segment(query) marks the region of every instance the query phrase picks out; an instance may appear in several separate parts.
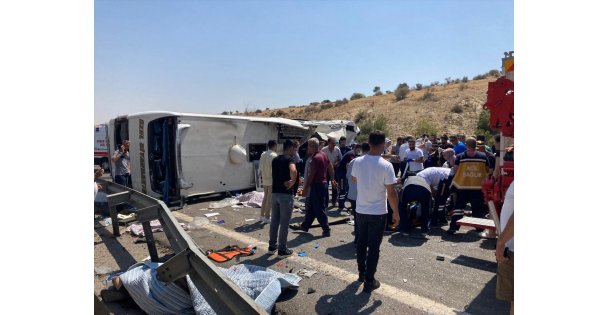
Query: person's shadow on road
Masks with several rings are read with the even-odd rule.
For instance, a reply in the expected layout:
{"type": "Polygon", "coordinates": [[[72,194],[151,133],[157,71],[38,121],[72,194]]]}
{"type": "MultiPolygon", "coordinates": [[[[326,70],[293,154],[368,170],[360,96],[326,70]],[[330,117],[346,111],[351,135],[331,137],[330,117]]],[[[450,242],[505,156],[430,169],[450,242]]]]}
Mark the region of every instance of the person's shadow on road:
{"type": "Polygon", "coordinates": [[[358,295],[357,292],[364,284],[356,281],[347,286],[344,290],[334,295],[324,295],[320,297],[315,307],[316,314],[372,314],[383,302],[379,300],[375,300],[369,307],[365,308],[369,301],[372,294],[361,291],[358,295]]]}

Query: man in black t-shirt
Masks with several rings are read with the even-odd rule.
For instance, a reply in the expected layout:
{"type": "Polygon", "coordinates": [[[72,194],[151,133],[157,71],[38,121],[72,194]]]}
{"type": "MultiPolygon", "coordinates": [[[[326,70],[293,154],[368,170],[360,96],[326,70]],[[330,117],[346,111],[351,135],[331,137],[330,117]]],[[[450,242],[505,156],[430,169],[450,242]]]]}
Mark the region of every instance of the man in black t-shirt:
{"type": "Polygon", "coordinates": [[[272,175],[273,179],[272,196],[271,202],[272,208],[269,236],[269,244],[268,253],[274,253],[277,249],[277,235],[278,237],[278,253],[281,257],[290,255],[294,252],[287,248],[287,244],[288,226],[292,215],[294,199],[293,192],[297,179],[297,174],[296,165],[293,156],[295,152],[294,143],[290,140],[286,140],[283,144],[283,154],[275,158],[272,162],[272,175]]]}

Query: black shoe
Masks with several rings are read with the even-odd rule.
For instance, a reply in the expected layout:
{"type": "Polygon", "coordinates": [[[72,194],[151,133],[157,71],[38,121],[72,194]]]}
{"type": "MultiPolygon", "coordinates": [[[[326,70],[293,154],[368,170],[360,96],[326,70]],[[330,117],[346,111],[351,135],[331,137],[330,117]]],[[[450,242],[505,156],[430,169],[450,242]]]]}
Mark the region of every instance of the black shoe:
{"type": "Polygon", "coordinates": [[[269,246],[268,249],[268,254],[274,254],[272,253],[276,252],[277,248],[277,246],[269,246]]]}
{"type": "Polygon", "coordinates": [[[457,231],[456,229],[448,229],[446,232],[446,234],[450,235],[454,235],[457,231]]]}
{"type": "Polygon", "coordinates": [[[364,282],[364,273],[359,273],[359,275],[357,281],[360,282],[364,282]]]}
{"type": "Polygon", "coordinates": [[[332,236],[330,234],[330,230],[327,230],[322,232],[322,237],[328,237],[332,236]]]}
{"type": "Polygon", "coordinates": [[[380,287],[380,283],[378,280],[374,279],[373,282],[365,282],[364,286],[363,291],[367,293],[371,293],[374,290],[380,287]]]}
{"type": "Polygon", "coordinates": [[[286,249],[285,251],[279,250],[278,253],[279,256],[288,256],[293,254],[293,251],[290,249],[286,249]]]}

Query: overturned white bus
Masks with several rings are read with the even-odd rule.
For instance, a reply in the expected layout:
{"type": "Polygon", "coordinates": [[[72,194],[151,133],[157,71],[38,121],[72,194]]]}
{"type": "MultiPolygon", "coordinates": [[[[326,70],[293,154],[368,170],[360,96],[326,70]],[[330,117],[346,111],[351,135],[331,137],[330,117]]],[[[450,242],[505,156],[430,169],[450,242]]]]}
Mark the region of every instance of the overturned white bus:
{"type": "Polygon", "coordinates": [[[133,189],[162,200],[168,205],[183,204],[191,196],[256,188],[255,164],[259,162],[260,154],[267,149],[268,140],[277,140],[280,149],[285,139],[295,139],[303,141],[310,137],[312,130],[293,120],[277,118],[198,114],[156,111],[151,111],[116,117],[109,122],[108,135],[111,152],[120,146],[123,140],[130,140],[131,181],[133,189]]]}

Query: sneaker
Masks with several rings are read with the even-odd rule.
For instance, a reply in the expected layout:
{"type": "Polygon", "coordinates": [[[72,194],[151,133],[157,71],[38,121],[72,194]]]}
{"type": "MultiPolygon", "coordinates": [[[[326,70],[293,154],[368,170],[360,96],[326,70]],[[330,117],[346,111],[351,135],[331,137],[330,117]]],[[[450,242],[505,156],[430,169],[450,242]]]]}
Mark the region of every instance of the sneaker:
{"type": "Polygon", "coordinates": [[[279,250],[278,253],[279,256],[288,256],[293,254],[293,251],[290,249],[286,249],[285,251],[279,250]]]}
{"type": "Polygon", "coordinates": [[[322,237],[329,237],[331,236],[330,231],[331,230],[326,230],[328,231],[323,231],[322,233],[322,237]]]}
{"type": "Polygon", "coordinates": [[[367,293],[371,293],[374,290],[380,287],[380,282],[377,280],[375,278],[373,282],[365,282],[364,286],[363,291],[367,293]]]}
{"type": "Polygon", "coordinates": [[[277,248],[277,246],[269,246],[268,249],[268,254],[272,254],[276,252],[277,248]]]}

